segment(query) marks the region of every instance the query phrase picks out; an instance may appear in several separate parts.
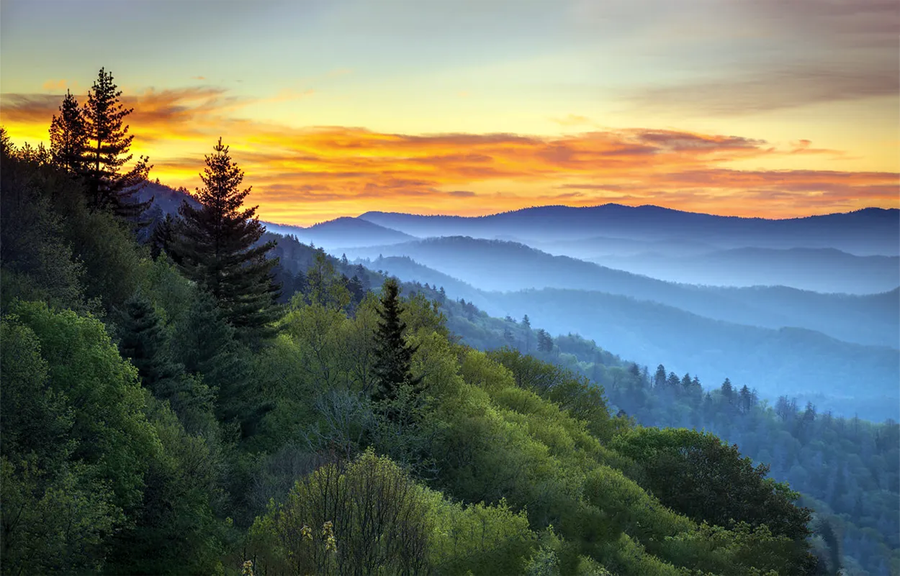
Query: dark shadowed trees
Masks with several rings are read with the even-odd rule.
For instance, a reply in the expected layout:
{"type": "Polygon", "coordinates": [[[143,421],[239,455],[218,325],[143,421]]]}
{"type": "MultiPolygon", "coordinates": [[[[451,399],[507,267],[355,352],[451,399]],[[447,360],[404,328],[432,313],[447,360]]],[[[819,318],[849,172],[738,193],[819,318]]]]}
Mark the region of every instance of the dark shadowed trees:
{"type": "Polygon", "coordinates": [[[236,330],[242,340],[251,342],[271,332],[270,325],[279,315],[277,304],[279,289],[273,280],[273,269],[278,259],[267,259],[266,254],[275,246],[274,242],[258,243],[265,230],[255,215],[257,207],[244,208],[243,203],[251,188],[240,190],[244,174],[230,156],[228,147],[222,144],[221,137],[212,155],[206,156],[206,168],[200,176],[204,186],[195,195],[201,206],[196,209],[184,201],[179,210],[182,218],[177,227],[175,239],[168,249],[184,274],[203,288],[214,297],[225,318],[236,330]]]}
{"type": "MultiPolygon", "coordinates": [[[[399,287],[395,279],[388,279],[383,286],[381,302],[378,312],[380,319],[376,335],[377,346],[376,351],[375,370],[377,386],[372,399],[381,402],[392,402],[403,396],[403,392],[416,391],[422,378],[413,378],[411,370],[412,356],[415,351],[405,340],[406,325],[401,318],[401,307],[399,295],[399,287]]],[[[387,415],[391,420],[397,417],[393,410],[389,410],[387,415]]]]}
{"type": "Polygon", "coordinates": [[[50,129],[50,152],[52,160],[55,164],[70,173],[80,176],[84,173],[88,137],[85,123],[84,114],[75,97],[68,91],[59,109],[60,114],[53,116],[50,129]]]}
{"type": "Polygon", "coordinates": [[[134,157],[129,152],[134,135],[128,133],[129,127],[123,121],[133,110],[125,108],[119,100],[122,92],[118,90],[112,75],[101,68],[99,75],[88,95],[82,114],[86,133],[86,144],[84,173],[89,205],[94,209],[110,210],[118,216],[135,222],[153,201],[138,202],[134,197],[141,185],[146,181],[150,168],[147,157],[141,157],[127,172],[124,167],[134,157]]]}

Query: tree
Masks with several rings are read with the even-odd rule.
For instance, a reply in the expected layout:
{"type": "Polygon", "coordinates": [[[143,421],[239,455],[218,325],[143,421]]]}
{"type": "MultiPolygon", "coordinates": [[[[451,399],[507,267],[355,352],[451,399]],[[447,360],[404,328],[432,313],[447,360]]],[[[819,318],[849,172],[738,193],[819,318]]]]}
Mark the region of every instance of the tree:
{"type": "Polygon", "coordinates": [[[128,133],[130,127],[124,124],[124,120],[133,110],[122,105],[119,99],[122,93],[113,81],[113,76],[102,68],[88,95],[88,99],[82,112],[86,130],[85,178],[87,187],[89,204],[92,209],[110,210],[120,217],[134,221],[151,205],[152,201],[139,202],[133,197],[146,180],[151,166],[148,158],[142,156],[130,170],[123,172],[124,165],[132,160],[133,155],[128,154],[134,135],[128,133]]]}
{"type": "Polygon", "coordinates": [[[660,389],[664,387],[666,383],[666,370],[663,364],[658,365],[658,366],[654,376],[654,386],[656,389],[660,389]]]}
{"type": "Polygon", "coordinates": [[[539,329],[537,333],[537,345],[539,351],[547,353],[552,352],[553,348],[553,340],[551,336],[543,329],[539,329]]]}
{"type": "Polygon", "coordinates": [[[175,220],[170,214],[166,214],[165,218],[159,221],[153,229],[150,238],[150,244],[151,256],[155,261],[160,255],[169,253],[169,248],[174,240],[175,228],[175,220]]]}
{"type": "Polygon", "coordinates": [[[179,209],[182,219],[177,227],[175,242],[169,247],[182,272],[213,296],[226,319],[237,330],[240,339],[252,341],[271,332],[270,325],[278,316],[277,300],[280,288],[274,283],[272,270],[279,260],[266,258],[266,254],[276,246],[274,241],[258,244],[265,229],[255,215],[258,206],[242,209],[243,203],[251,188],[240,190],[244,174],[229,155],[229,149],[220,138],[211,155],[206,156],[206,168],[200,176],[205,187],[198,189],[196,199],[201,205],[197,209],[184,201],[179,209]]]}
{"type": "Polygon", "coordinates": [[[737,522],[745,522],[754,527],[765,525],[775,534],[784,536],[803,544],[809,533],[810,510],[797,506],[793,503],[800,496],[785,485],[766,478],[769,469],[764,463],[754,467],[750,458],[742,457],[735,445],[730,445],[711,434],[685,429],[638,428],[616,437],[612,442],[615,450],[638,461],[643,467],[644,476],[640,483],[670,508],[697,521],[727,527],[737,522]]]}
{"type": "Polygon", "coordinates": [[[150,301],[143,297],[137,295],[126,301],[123,321],[120,329],[121,337],[119,348],[123,357],[129,358],[138,371],[144,385],[158,398],[165,400],[171,398],[179,377],[183,374],[184,367],[173,361],[169,352],[169,344],[163,329],[162,321],[150,301]]]}
{"type": "Polygon", "coordinates": [[[77,101],[68,90],[66,95],[59,109],[60,116],[53,115],[50,130],[50,152],[52,160],[55,164],[68,172],[79,176],[84,173],[88,138],[84,115],[77,101]]]}
{"type": "Polygon", "coordinates": [[[262,573],[321,574],[427,574],[429,538],[433,532],[430,504],[434,499],[406,475],[401,468],[387,458],[377,456],[370,450],[347,465],[329,463],[297,481],[282,506],[272,505],[265,516],[257,519],[251,530],[251,542],[262,573]]]}
{"type": "Polygon", "coordinates": [[[335,269],[332,261],[321,248],[316,251],[314,262],[307,272],[306,281],[307,285],[306,300],[312,304],[319,304],[327,308],[337,310],[345,310],[351,301],[351,294],[340,275],[335,269]]]}
{"type": "Polygon", "coordinates": [[[530,345],[531,327],[530,320],[527,314],[523,316],[522,325],[524,329],[525,341],[525,353],[527,354],[530,350],[530,345]]]}
{"type": "MultiPolygon", "coordinates": [[[[380,318],[376,335],[377,342],[374,371],[376,378],[376,388],[373,399],[379,402],[388,403],[398,400],[404,394],[417,393],[422,377],[414,378],[411,371],[412,356],[416,349],[406,344],[405,337],[406,324],[401,318],[402,311],[399,296],[399,287],[396,279],[390,278],[384,283],[378,314],[380,318]]],[[[398,409],[389,409],[385,411],[390,420],[396,420],[399,416],[398,409]]]]}
{"type": "Polygon", "coordinates": [[[727,377],[722,384],[722,395],[730,404],[734,395],[734,387],[732,387],[731,382],[727,377]]]}

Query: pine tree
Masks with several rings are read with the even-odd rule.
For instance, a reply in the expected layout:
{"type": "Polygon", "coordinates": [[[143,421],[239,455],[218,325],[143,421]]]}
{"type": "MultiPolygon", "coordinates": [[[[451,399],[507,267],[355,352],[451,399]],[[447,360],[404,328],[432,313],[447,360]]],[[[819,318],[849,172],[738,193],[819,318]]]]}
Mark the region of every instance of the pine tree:
{"type": "Polygon", "coordinates": [[[184,371],[183,366],[173,361],[169,354],[168,343],[161,320],[152,305],[146,298],[135,296],[126,302],[123,322],[120,329],[121,337],[119,348],[123,357],[129,358],[138,371],[144,385],[159,399],[169,399],[174,393],[178,378],[184,371]]]}
{"type": "Polygon", "coordinates": [[[101,68],[98,78],[90,91],[82,113],[86,129],[87,141],[85,173],[89,205],[94,209],[110,210],[120,217],[134,221],[149,207],[153,200],[140,202],[133,198],[147,178],[150,168],[147,157],[141,157],[127,173],[122,171],[125,164],[131,161],[133,155],[128,154],[134,135],[128,133],[129,129],[123,120],[134,110],[123,106],[119,100],[122,92],[118,91],[112,75],[101,68]]]}
{"type": "MultiPolygon", "coordinates": [[[[404,335],[406,326],[400,316],[402,311],[399,296],[399,287],[395,279],[391,278],[384,283],[381,301],[381,306],[378,310],[380,320],[377,331],[377,340],[376,357],[374,370],[376,378],[377,388],[372,398],[377,402],[388,402],[395,401],[402,396],[404,392],[413,392],[413,396],[417,395],[421,379],[412,377],[411,362],[415,349],[406,343],[404,335]]],[[[395,420],[398,415],[398,410],[388,409],[387,414],[389,419],[395,420]]]]}
{"type": "Polygon", "coordinates": [[[170,214],[166,214],[165,218],[159,221],[153,230],[150,237],[150,246],[151,256],[154,260],[158,259],[160,255],[169,253],[169,249],[175,237],[175,220],[170,214]]]}
{"type": "Polygon", "coordinates": [[[59,109],[60,116],[53,115],[50,130],[50,152],[52,160],[56,165],[75,175],[83,175],[85,167],[85,157],[88,139],[84,117],[77,100],[68,90],[66,95],[59,109]]]}
{"type": "Polygon", "coordinates": [[[654,387],[658,389],[662,389],[666,383],[666,370],[663,364],[658,365],[658,366],[654,376],[654,387]]]}
{"type": "Polygon", "coordinates": [[[545,330],[539,329],[537,333],[537,341],[538,351],[548,353],[553,351],[553,346],[554,346],[552,338],[545,330]]]}
{"type": "Polygon", "coordinates": [[[245,174],[230,157],[228,147],[222,144],[221,137],[212,154],[206,157],[206,168],[200,176],[205,187],[198,189],[196,197],[201,206],[195,209],[184,200],[179,210],[182,218],[177,227],[175,240],[169,248],[174,260],[188,278],[195,281],[214,297],[225,318],[237,331],[241,340],[250,341],[271,333],[270,324],[278,317],[277,299],[280,291],[273,279],[273,268],[279,260],[266,258],[266,254],[275,247],[275,242],[258,243],[265,230],[255,215],[257,207],[241,208],[250,188],[239,190],[245,174]]]}

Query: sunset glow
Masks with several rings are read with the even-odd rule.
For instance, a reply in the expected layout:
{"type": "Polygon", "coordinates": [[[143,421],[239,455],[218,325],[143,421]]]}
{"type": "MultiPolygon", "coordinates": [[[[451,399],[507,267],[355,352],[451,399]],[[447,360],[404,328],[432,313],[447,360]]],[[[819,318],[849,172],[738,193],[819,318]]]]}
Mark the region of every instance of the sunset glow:
{"type": "Polygon", "coordinates": [[[555,3],[317,2],[216,3],[134,2],[130,16],[147,24],[137,35],[111,39],[129,47],[130,56],[108,51],[90,30],[116,15],[113,3],[85,2],[76,14],[65,3],[4,1],[2,25],[2,93],[0,120],[16,144],[47,142],[50,121],[68,88],[82,100],[101,65],[112,71],[133,113],[127,120],[135,137],[132,153],[151,156],[151,176],[170,186],[197,187],[204,157],[221,135],[244,171],[263,220],[302,225],[373,210],[478,215],[537,205],[653,204],[690,211],[779,218],[899,205],[897,6],[876,1],[796,2],[687,2],[685,11],[672,14],[661,1],[657,11],[624,3],[572,2],[555,3]],[[239,29],[248,18],[268,31],[243,41],[239,29]],[[203,8],[222,12],[214,25],[203,18],[203,8]]]}

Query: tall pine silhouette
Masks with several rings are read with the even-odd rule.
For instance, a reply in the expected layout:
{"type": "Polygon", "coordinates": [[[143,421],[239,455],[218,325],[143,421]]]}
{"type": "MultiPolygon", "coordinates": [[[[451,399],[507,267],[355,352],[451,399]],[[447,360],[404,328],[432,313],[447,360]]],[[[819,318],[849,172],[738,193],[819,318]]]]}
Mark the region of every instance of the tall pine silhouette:
{"type": "Polygon", "coordinates": [[[50,151],[52,160],[56,165],[73,174],[80,176],[84,174],[85,158],[87,147],[87,132],[83,113],[75,97],[68,91],[59,109],[61,114],[53,116],[50,129],[50,151]]]}
{"type": "MultiPolygon", "coordinates": [[[[408,345],[405,340],[404,333],[407,327],[400,316],[402,312],[399,295],[399,287],[395,279],[391,278],[385,282],[382,290],[381,305],[378,311],[380,317],[376,337],[377,343],[375,364],[374,368],[377,385],[373,398],[376,402],[391,403],[403,397],[416,396],[422,378],[413,378],[411,370],[411,362],[415,348],[408,345]],[[401,394],[405,392],[413,394],[401,394]]],[[[387,410],[388,417],[394,419],[398,412],[395,407],[387,410]]]]}
{"type": "Polygon", "coordinates": [[[250,188],[240,190],[244,174],[229,155],[229,149],[220,138],[211,155],[206,156],[206,168],[200,176],[205,187],[197,190],[196,200],[202,205],[196,209],[184,201],[179,210],[182,219],[177,226],[175,240],[167,247],[174,260],[186,276],[195,281],[214,297],[225,318],[237,331],[243,341],[253,341],[270,333],[269,324],[277,318],[279,312],[276,303],[280,290],[273,280],[273,269],[278,259],[267,259],[266,254],[275,246],[274,242],[258,243],[265,230],[255,215],[257,207],[241,208],[250,188]]]}
{"type": "Polygon", "coordinates": [[[140,202],[134,197],[146,179],[150,169],[147,157],[141,157],[128,171],[123,171],[125,166],[134,157],[129,152],[134,135],[129,134],[129,126],[124,124],[124,120],[134,110],[123,106],[119,99],[122,93],[117,88],[112,75],[101,68],[99,75],[88,95],[83,111],[83,116],[87,137],[85,156],[85,180],[88,191],[88,203],[94,209],[110,210],[118,216],[135,222],[153,201],[140,202]]]}

